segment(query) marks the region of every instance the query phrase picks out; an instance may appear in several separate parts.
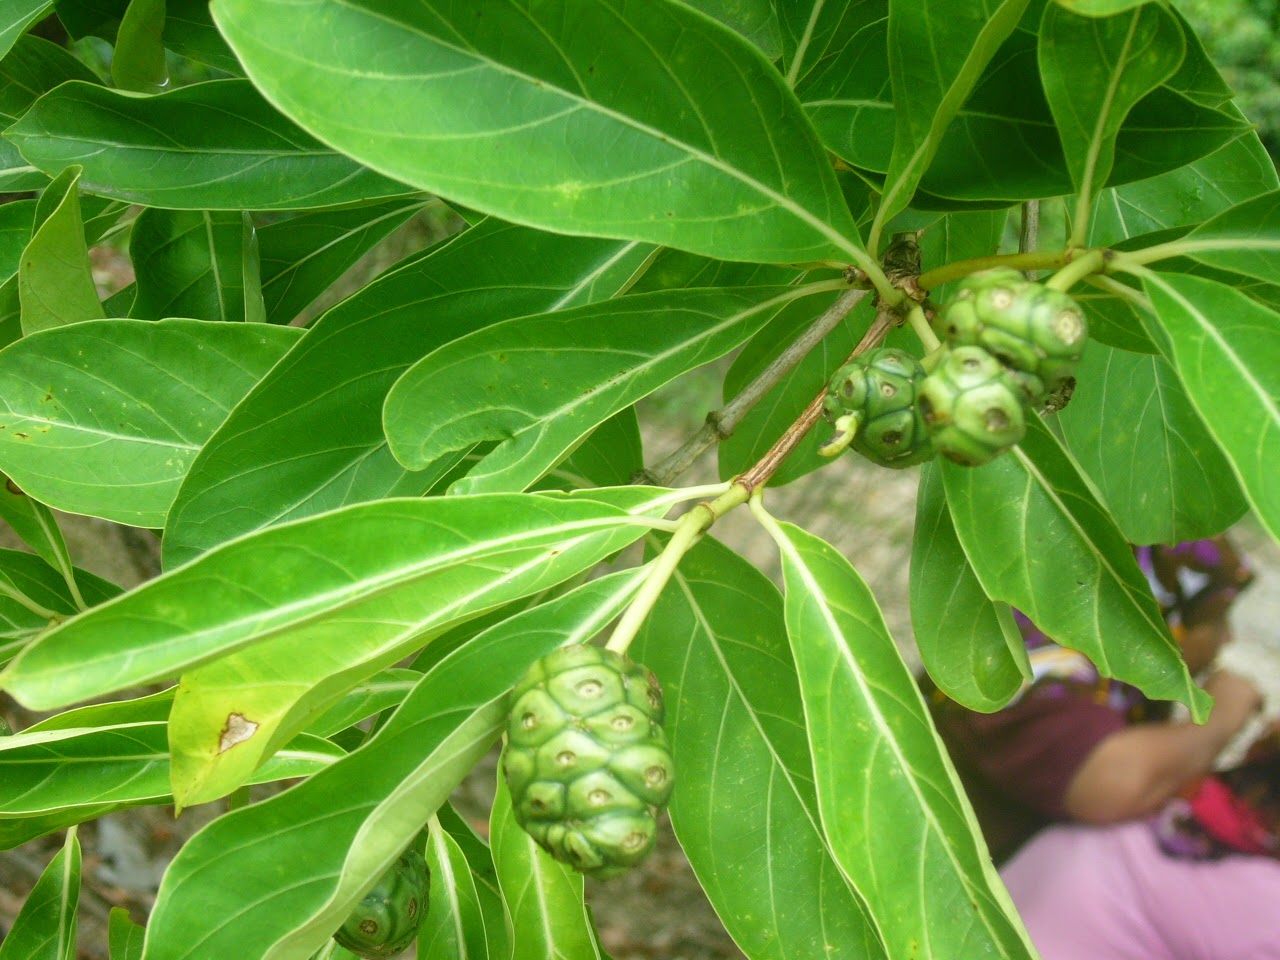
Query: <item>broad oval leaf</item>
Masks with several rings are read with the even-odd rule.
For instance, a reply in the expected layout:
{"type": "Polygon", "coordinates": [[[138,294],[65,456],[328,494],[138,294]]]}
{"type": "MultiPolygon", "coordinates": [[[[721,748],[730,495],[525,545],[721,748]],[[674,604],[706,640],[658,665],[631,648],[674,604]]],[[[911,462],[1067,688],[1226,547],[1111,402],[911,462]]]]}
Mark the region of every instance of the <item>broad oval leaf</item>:
{"type": "Polygon", "coordinates": [[[194,210],[283,210],[321,207],[410,193],[412,188],[383,177],[328,149],[274,110],[247,80],[232,79],[198,83],[152,97],[140,97],[81,82],[66,83],[44,96],[4,134],[31,164],[52,176],[71,163],[83,165],[82,188],[88,192],[148,206],[194,210]]]}
{"type": "Polygon", "coordinates": [[[968,468],[940,461],[949,507],[961,544],[987,596],[1016,606],[1055,641],[1086,654],[1103,674],[1132,684],[1152,698],[1183,701],[1198,720],[1206,714],[1209,698],[1193,681],[1126,540],[1061,446],[1038,417],[1031,417],[1023,443],[984,467],[968,468]]]}
{"type": "Polygon", "coordinates": [[[986,595],[960,545],[945,497],[943,482],[934,466],[922,468],[910,569],[910,596],[911,620],[919,653],[928,673],[943,694],[973,710],[991,713],[1006,705],[1022,686],[1024,677],[1022,660],[1011,650],[995,603],[986,595]]]}
{"type": "Polygon", "coordinates": [[[821,957],[837,960],[864,960],[886,956],[874,923],[843,879],[823,836],[797,676],[785,635],[781,595],[766,577],[740,556],[708,537],[686,555],[631,648],[633,657],[653,669],[664,685],[667,716],[664,725],[672,747],[679,782],[668,808],[675,832],[700,882],[731,936],[748,956],[762,960],[821,957]]]}
{"type": "Polygon", "coordinates": [[[810,75],[824,63],[847,59],[846,47],[857,33],[870,23],[888,17],[888,0],[792,0],[786,3],[775,3],[778,21],[781,28],[785,74],[789,85],[799,90],[810,75]]]}
{"type": "MultiPolygon", "coordinates": [[[[39,37],[24,35],[0,62],[0,129],[5,129],[21,117],[40,96],[62,83],[71,80],[98,82],[92,71],[67,50],[39,37]]],[[[49,178],[24,160],[10,141],[0,139],[0,191],[21,191],[38,189],[47,185],[49,178]]]]}
{"type": "Polygon", "coordinates": [[[152,94],[160,92],[168,82],[168,71],[162,37],[166,19],[166,0],[130,0],[121,22],[111,60],[111,72],[114,85],[120,89],[152,94]]]}
{"type": "Polygon", "coordinates": [[[0,467],[28,494],[58,509],[138,526],[160,527],[193,458],[231,408],[302,334],[298,329],[262,325],[222,324],[176,319],[153,323],[135,320],[104,320],[66,326],[26,337],[0,352],[0,467]]]}
{"type": "Polygon", "coordinates": [[[1108,181],[1113,164],[1117,136],[1129,112],[1141,100],[1175,74],[1184,59],[1186,45],[1178,21],[1160,5],[1147,3],[1127,13],[1100,19],[1071,14],[1064,6],[1051,4],[1046,8],[1040,28],[1039,62],[1048,101],[1061,138],[1076,191],[1089,198],[1108,181]]]}
{"type": "Polygon", "coordinates": [[[49,13],[53,7],[51,0],[9,0],[0,11],[0,58],[6,56],[28,27],[49,13]]]}
{"type": "Polygon", "coordinates": [[[1216,216],[1187,235],[1184,242],[1195,247],[1187,255],[1205,264],[1271,283],[1280,284],[1280,192],[1274,192],[1246,201],[1216,216]]]}
{"type": "Polygon", "coordinates": [[[0,946],[0,960],[76,960],[77,911],[81,885],[81,849],[75,829],[69,831],[63,846],[43,872],[31,891],[0,946]]]}
{"type": "Polygon", "coordinates": [[[408,370],[387,395],[383,421],[391,452],[410,469],[421,469],[448,453],[486,440],[498,444],[451,489],[459,494],[524,489],[541,477],[590,429],[672,379],[732,350],[767,322],[784,305],[804,295],[803,289],[769,287],[728,290],[690,290],[636,295],[552,315],[521,318],[498,324],[442,347],[408,370]]]}
{"type": "Polygon", "coordinates": [[[639,585],[643,569],[596,580],[558,601],[502,623],[446,658],[427,674],[395,714],[365,746],[283,794],[220,818],[189,841],[166,873],[149,926],[146,960],[191,960],[232,955],[252,955],[267,960],[305,960],[345,918],[358,899],[445,802],[450,792],[498,737],[507,717],[507,692],[532,661],[563,644],[586,641],[614,619],[639,585]],[[223,922],[229,914],[239,917],[236,925],[223,922]]]}
{"type": "Polygon", "coordinates": [[[834,548],[797,527],[766,520],[782,554],[787,632],[796,661],[813,761],[819,808],[832,853],[848,880],[866,902],[891,958],[947,956],[1035,957],[1018,917],[989,859],[978,825],[912,676],[902,660],[871,593],[850,564],[834,548]]]}
{"type": "MultiPolygon", "coordinates": [[[[81,609],[71,594],[66,578],[41,558],[25,552],[0,549],[0,665],[7,663],[39,633],[48,626],[48,620],[12,596],[16,592],[59,616],[72,616],[81,609]]],[[[92,606],[121,593],[118,587],[83,570],[75,569],[76,583],[86,604],[92,606]]]]}
{"type": "Polygon", "coordinates": [[[558,236],[488,220],[381,277],[318,319],[295,349],[250,392],[200,452],[166,522],[164,562],[169,568],[242,533],[350,504],[390,496],[419,496],[431,490],[454,463],[452,459],[425,473],[407,472],[387,450],[380,407],[393,383],[409,366],[440,346],[486,325],[531,312],[548,311],[611,296],[624,286],[650,252],[641,244],[558,236]]]}
{"type": "Polygon", "coordinates": [[[330,144],[388,174],[481,211],[559,231],[660,243],[724,259],[789,262],[865,256],[825,155],[799,105],[771,65],[745,40],[684,5],[663,0],[636,6],[620,0],[483,0],[463,6],[440,0],[389,7],[369,0],[217,0],[214,17],[260,90],[289,116],[330,144]]]}
{"type": "Polygon", "coordinates": [[[685,4],[699,10],[740,34],[755,45],[767,59],[776,60],[782,53],[782,41],[778,20],[772,0],[682,0],[685,4]]]}
{"type": "Polygon", "coordinates": [[[1126,539],[1138,544],[1169,544],[1221,534],[1244,514],[1248,506],[1230,465],[1193,406],[1172,367],[1163,357],[1131,353],[1092,343],[1077,370],[1078,389],[1059,419],[1069,449],[1094,484],[1126,539]]]}
{"type": "Polygon", "coordinates": [[[540,848],[516,821],[505,778],[499,772],[496,793],[490,816],[490,843],[504,902],[510,919],[512,939],[512,956],[530,960],[597,960],[601,958],[584,901],[584,881],[582,875],[566,865],[558,862],[540,848]]]}
{"type": "Polygon", "coordinates": [[[23,335],[27,335],[80,321],[97,319],[104,315],[92,276],[78,191],[81,169],[77,166],[70,166],[55,178],[45,190],[37,203],[34,232],[23,253],[18,273],[18,287],[23,335]]]}
{"type": "Polygon", "coordinates": [[[1186,275],[1151,275],[1143,283],[1159,318],[1159,324],[1151,323],[1151,334],[1176,369],[1192,403],[1230,461],[1252,506],[1273,537],[1280,539],[1280,487],[1274,476],[1280,453],[1280,359],[1277,355],[1280,315],[1239,292],[1214,281],[1186,275]]]}
{"type": "Polygon", "coordinates": [[[471,866],[459,844],[437,821],[432,820],[426,851],[426,858],[431,877],[428,908],[418,932],[417,960],[489,960],[490,955],[484,914],[471,866]]]}

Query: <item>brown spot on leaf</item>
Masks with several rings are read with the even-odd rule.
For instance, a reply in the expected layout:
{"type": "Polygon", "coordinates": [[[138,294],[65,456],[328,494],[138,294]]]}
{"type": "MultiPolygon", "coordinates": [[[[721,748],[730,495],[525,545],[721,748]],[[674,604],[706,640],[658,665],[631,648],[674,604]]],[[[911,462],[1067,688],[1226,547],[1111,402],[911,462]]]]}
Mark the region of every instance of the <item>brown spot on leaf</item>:
{"type": "Polygon", "coordinates": [[[6,489],[11,493],[18,496],[25,496],[24,491],[11,479],[6,479],[6,489]]]}
{"type": "Polygon", "coordinates": [[[247,740],[252,737],[260,725],[239,713],[230,713],[219,739],[219,753],[223,753],[234,746],[247,740]]]}

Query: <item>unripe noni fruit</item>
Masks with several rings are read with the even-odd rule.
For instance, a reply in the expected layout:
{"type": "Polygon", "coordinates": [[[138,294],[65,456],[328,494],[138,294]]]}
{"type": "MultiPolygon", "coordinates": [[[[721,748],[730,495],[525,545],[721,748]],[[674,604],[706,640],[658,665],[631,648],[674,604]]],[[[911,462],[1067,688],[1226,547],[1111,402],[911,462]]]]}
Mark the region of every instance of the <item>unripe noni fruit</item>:
{"type": "Polygon", "coordinates": [[[1027,280],[1019,272],[1004,268],[974,274],[962,282],[955,296],[934,323],[939,333],[950,346],[975,346],[983,348],[1009,370],[1029,403],[1038,403],[1073,375],[1088,338],[1088,327],[1082,310],[1067,294],[1027,280]]]}
{"type": "Polygon", "coordinates": [[[334,935],[334,940],[357,956],[371,959],[393,957],[404,951],[416,937],[428,900],[430,878],[427,865],[421,853],[412,848],[405,851],[363,898],[343,925],[334,935]]]}
{"type": "Polygon", "coordinates": [[[928,430],[917,408],[917,390],[926,375],[918,360],[904,351],[892,348],[880,348],[861,355],[839,369],[831,380],[824,408],[825,417],[836,426],[837,436],[820,451],[832,456],[849,446],[876,464],[897,468],[907,467],[931,458],[934,454],[928,430]]]}
{"type": "Polygon", "coordinates": [[[939,453],[957,463],[973,466],[985,464],[1022,439],[1025,433],[1025,419],[1022,399],[1004,367],[984,350],[974,347],[958,347],[944,352],[918,391],[920,410],[932,433],[933,444],[939,453]]]}
{"type": "Polygon", "coordinates": [[[672,757],[662,728],[663,710],[661,689],[655,676],[644,667],[610,650],[591,646],[563,647],[535,662],[513,689],[503,765],[517,822],[552,856],[597,879],[616,876],[646,858],[655,843],[657,811],[669,800],[674,780],[672,757]]]}

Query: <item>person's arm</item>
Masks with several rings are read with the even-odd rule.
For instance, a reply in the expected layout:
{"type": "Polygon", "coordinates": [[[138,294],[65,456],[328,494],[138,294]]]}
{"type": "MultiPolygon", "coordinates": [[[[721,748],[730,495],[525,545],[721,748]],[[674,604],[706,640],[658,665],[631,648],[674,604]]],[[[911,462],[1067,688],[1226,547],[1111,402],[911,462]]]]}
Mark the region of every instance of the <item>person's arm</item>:
{"type": "Polygon", "coordinates": [[[1153,814],[1190,781],[1211,771],[1216,757],[1261,705],[1258,691],[1248,680],[1222,670],[1210,677],[1204,687],[1216,700],[1208,722],[1203,727],[1188,723],[1134,725],[1108,735],[1093,748],[1070,781],[1063,801],[1066,813],[1074,819],[1093,824],[1108,824],[1153,814]]]}

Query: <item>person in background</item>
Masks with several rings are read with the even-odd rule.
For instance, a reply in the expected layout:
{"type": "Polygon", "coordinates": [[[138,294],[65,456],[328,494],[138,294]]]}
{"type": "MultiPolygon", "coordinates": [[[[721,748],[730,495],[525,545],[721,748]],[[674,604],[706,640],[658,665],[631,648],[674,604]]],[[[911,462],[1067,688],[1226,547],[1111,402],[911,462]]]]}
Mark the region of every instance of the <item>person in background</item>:
{"type": "Polygon", "coordinates": [[[1057,824],[1037,834],[1000,871],[1035,946],[1045,960],[1280,960],[1280,794],[1280,736],[1274,734],[1254,746],[1243,764],[1225,773],[1197,778],[1153,818],[1105,826],[1057,824]]]}
{"type": "MultiPolygon", "coordinates": [[[[1104,826],[1153,815],[1189,783],[1210,772],[1218,754],[1262,706],[1260,694],[1247,679],[1223,670],[1213,671],[1203,686],[1216,700],[1208,722],[1202,726],[1169,720],[1168,704],[1149,701],[1134,687],[1102,678],[1087,657],[1054,643],[1021,614],[1016,615],[1028,649],[1034,679],[1009,706],[991,715],[971,711],[933,691],[927,691],[936,723],[977,814],[994,861],[1000,865],[1034,834],[1053,822],[1067,821],[1104,826]]],[[[1228,619],[1232,603],[1253,578],[1249,568],[1225,536],[1175,545],[1135,548],[1136,558],[1151,584],[1163,614],[1193,675],[1208,669],[1231,635],[1228,619]]]]}

